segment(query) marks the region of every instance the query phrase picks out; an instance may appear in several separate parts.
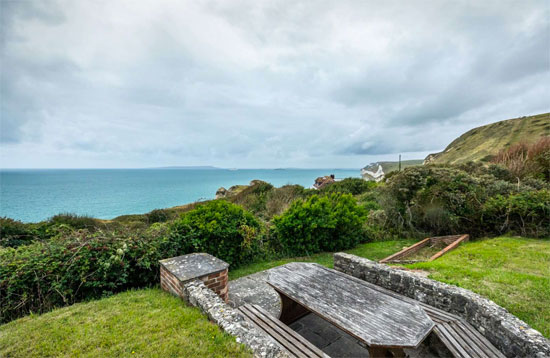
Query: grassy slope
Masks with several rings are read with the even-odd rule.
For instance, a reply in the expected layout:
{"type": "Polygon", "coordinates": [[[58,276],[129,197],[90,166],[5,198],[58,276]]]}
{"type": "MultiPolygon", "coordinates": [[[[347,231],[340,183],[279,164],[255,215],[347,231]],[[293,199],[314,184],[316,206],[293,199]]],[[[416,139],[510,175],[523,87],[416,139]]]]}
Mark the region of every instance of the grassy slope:
{"type": "Polygon", "coordinates": [[[222,332],[195,308],[188,307],[180,300],[158,289],[146,289],[122,293],[105,299],[72,305],[39,316],[31,315],[0,326],[0,357],[157,357],[249,357],[253,355],[242,346],[236,343],[234,338],[222,332]]]}
{"type": "Polygon", "coordinates": [[[550,338],[550,240],[501,237],[468,243],[432,262],[413,264],[406,267],[421,269],[430,271],[430,278],[466,288],[489,298],[532,326],[546,336],[550,338]]]}
{"type": "Polygon", "coordinates": [[[453,164],[475,160],[473,161],[481,160],[490,155],[494,155],[500,150],[508,147],[513,144],[524,141],[530,143],[536,141],[542,136],[550,136],[550,113],[527,117],[511,119],[498,122],[472,129],[450,143],[443,152],[436,154],[436,159],[431,163],[446,164],[453,164]]]}

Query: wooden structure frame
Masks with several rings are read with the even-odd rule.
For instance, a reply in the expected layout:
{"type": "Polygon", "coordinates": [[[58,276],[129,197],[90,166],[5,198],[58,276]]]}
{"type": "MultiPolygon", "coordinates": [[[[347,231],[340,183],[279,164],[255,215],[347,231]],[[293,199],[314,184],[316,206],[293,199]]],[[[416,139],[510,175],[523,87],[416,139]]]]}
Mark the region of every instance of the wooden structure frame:
{"type": "Polygon", "coordinates": [[[469,240],[469,234],[463,234],[461,235],[454,235],[434,237],[430,237],[387,257],[379,261],[381,263],[411,263],[427,261],[432,261],[440,257],[446,253],[458,247],[461,243],[469,240]],[[407,257],[417,252],[428,245],[434,245],[442,242],[447,245],[447,246],[432,256],[427,260],[406,260],[407,257]]]}

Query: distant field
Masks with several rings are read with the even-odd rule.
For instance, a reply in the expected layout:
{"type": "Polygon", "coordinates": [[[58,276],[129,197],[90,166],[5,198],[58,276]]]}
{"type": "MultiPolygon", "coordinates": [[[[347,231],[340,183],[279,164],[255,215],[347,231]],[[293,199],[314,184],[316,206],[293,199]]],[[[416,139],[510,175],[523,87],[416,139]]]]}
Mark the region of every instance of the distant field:
{"type": "MultiPolygon", "coordinates": [[[[399,169],[399,162],[388,161],[386,162],[379,162],[379,164],[383,166],[382,167],[384,171],[384,173],[388,174],[390,172],[395,171],[399,169]]],[[[413,166],[422,165],[423,161],[422,159],[418,159],[416,160],[405,160],[401,162],[401,169],[402,169],[413,166]]]]}
{"type": "Polygon", "coordinates": [[[470,161],[488,160],[502,149],[507,148],[516,143],[522,142],[533,143],[543,136],[550,136],[550,113],[546,113],[533,116],[505,120],[470,130],[451,142],[443,152],[434,154],[429,156],[434,156],[431,162],[438,164],[455,164],[470,161]]]}

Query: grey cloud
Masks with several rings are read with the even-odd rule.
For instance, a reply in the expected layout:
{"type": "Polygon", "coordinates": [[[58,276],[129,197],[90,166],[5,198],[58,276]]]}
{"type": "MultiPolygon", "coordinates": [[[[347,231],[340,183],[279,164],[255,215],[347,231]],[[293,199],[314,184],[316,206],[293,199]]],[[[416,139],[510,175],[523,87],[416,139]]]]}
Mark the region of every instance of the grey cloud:
{"type": "Polygon", "coordinates": [[[8,166],[133,166],[176,165],[180,162],[199,164],[270,167],[319,165],[326,158],[326,166],[360,167],[382,154],[438,150],[467,128],[492,121],[549,110],[542,98],[550,92],[548,38],[549,20],[537,2],[495,2],[487,5],[466,1],[444,5],[436,1],[340,2],[272,1],[140,2],[79,2],[2,2],[1,144],[14,159],[2,164],[8,166]],[[25,156],[30,147],[37,152],[25,156]]]}

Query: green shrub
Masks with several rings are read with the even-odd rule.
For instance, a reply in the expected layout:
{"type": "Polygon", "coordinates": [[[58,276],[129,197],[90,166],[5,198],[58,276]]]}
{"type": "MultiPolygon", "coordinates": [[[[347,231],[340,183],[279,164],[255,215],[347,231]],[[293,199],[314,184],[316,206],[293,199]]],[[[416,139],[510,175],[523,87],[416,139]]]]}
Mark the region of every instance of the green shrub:
{"type": "Polygon", "coordinates": [[[320,191],[322,193],[345,193],[353,195],[357,195],[365,193],[369,191],[377,185],[376,182],[371,181],[367,181],[363,179],[359,178],[346,178],[344,179],[333,183],[329,185],[324,186],[320,191]]]}
{"type": "Polygon", "coordinates": [[[260,231],[260,225],[253,215],[239,206],[223,200],[213,200],[183,215],[180,220],[175,221],[172,226],[172,241],[180,242],[185,252],[207,252],[227,262],[232,265],[237,266],[251,259],[258,246],[257,238],[260,231]]]}
{"type": "Polygon", "coordinates": [[[283,251],[292,256],[301,255],[307,255],[322,251],[332,251],[352,248],[362,241],[366,240],[363,225],[366,219],[366,210],[357,204],[355,199],[349,194],[334,193],[326,196],[314,195],[307,199],[294,202],[286,212],[279,216],[274,217],[273,222],[274,234],[283,251]]]}
{"type": "Polygon", "coordinates": [[[151,224],[156,223],[160,223],[168,221],[170,217],[167,211],[162,209],[155,209],[150,212],[146,214],[148,223],[151,224]]]}
{"type": "Polygon", "coordinates": [[[44,312],[58,306],[67,305],[86,299],[97,298],[134,287],[142,287],[158,284],[158,260],[183,253],[177,242],[170,242],[166,225],[156,224],[144,233],[117,233],[98,231],[91,233],[86,230],[74,230],[48,240],[38,241],[28,245],[0,250],[0,320],[4,322],[32,312],[44,312]]]}
{"type": "Polygon", "coordinates": [[[550,236],[550,191],[545,189],[537,191],[527,191],[509,195],[508,196],[498,195],[488,200],[483,207],[483,213],[484,223],[490,227],[495,232],[502,233],[510,231],[524,236],[539,237],[546,237],[550,236]]]}
{"type": "Polygon", "coordinates": [[[75,229],[86,229],[91,230],[95,229],[100,225],[100,221],[96,219],[86,215],[79,215],[71,213],[61,213],[50,218],[48,222],[52,225],[65,225],[75,229]]]}
{"type": "Polygon", "coordinates": [[[35,231],[34,225],[22,223],[23,222],[15,220],[5,217],[0,217],[0,246],[7,247],[16,247],[21,245],[25,245],[30,243],[34,240],[38,238],[35,231]]]}

